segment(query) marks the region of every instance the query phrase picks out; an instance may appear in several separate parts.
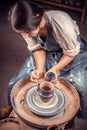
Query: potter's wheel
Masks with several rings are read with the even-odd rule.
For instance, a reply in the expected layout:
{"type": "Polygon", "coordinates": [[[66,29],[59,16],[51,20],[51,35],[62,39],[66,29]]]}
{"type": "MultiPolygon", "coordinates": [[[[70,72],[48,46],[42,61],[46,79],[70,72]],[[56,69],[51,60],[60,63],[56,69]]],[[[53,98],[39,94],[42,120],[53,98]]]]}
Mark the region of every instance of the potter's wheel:
{"type": "MultiPolygon", "coordinates": [[[[29,76],[19,80],[14,86],[11,92],[11,103],[13,108],[16,113],[22,120],[23,121],[29,125],[31,125],[37,128],[43,129],[41,128],[46,128],[53,125],[53,126],[57,125],[57,126],[64,123],[69,121],[70,120],[75,116],[77,112],[80,107],[80,101],[78,93],[74,87],[74,86],[64,79],[58,77],[58,78],[57,82],[54,83],[55,89],[55,93],[53,99],[51,99],[45,106],[43,103],[40,99],[39,95],[36,93],[35,92],[37,88],[37,83],[34,83],[30,81],[29,76]],[[56,112],[60,112],[51,116],[43,116],[44,115],[49,114],[56,113],[56,112]],[[32,105],[34,105],[35,109],[34,108],[32,113],[31,109],[32,105]],[[42,112],[43,113],[39,113],[42,108],[44,105],[44,110],[42,110],[42,112]],[[56,108],[60,108],[62,109],[62,113],[59,109],[56,108]],[[43,114],[45,111],[50,113],[43,114]],[[35,110],[38,110],[38,112],[38,114],[35,114],[37,111],[35,110]],[[31,95],[33,95],[33,98],[31,98],[31,95]],[[37,100],[39,101],[37,104],[37,100]],[[28,105],[30,102],[30,106],[28,105]],[[42,115],[41,117],[39,114],[40,114],[42,115]],[[38,109],[38,108],[40,109],[39,111],[38,109]],[[61,91],[62,93],[59,92],[61,91]],[[51,109],[53,108],[54,110],[51,109]],[[28,99],[29,101],[27,101],[28,99]],[[53,105],[52,103],[53,101],[53,105]],[[59,98],[60,97],[62,98],[59,98]],[[30,97],[30,100],[29,99],[30,97]]],[[[39,84],[41,84],[44,80],[43,78],[39,80],[39,84]]]]}
{"type": "Polygon", "coordinates": [[[56,86],[54,89],[54,95],[48,102],[44,102],[40,97],[37,91],[37,86],[36,86],[29,88],[25,96],[25,100],[27,105],[31,111],[39,115],[46,116],[51,116],[56,114],[61,111],[62,111],[63,106],[64,108],[65,102],[65,96],[56,86]]]}

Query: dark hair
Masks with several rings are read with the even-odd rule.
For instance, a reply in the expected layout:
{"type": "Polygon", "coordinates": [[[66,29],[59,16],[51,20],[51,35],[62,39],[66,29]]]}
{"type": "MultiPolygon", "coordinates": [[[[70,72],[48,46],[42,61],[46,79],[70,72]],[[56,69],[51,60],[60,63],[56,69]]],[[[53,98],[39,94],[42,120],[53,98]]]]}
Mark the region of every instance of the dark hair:
{"type": "Polygon", "coordinates": [[[14,5],[10,10],[8,15],[8,19],[12,28],[15,29],[23,31],[31,31],[37,28],[39,25],[43,16],[44,11],[43,8],[42,8],[36,4],[32,2],[26,1],[20,0],[22,1],[20,1],[15,4],[14,5]],[[38,14],[40,15],[37,15],[38,14]]]}

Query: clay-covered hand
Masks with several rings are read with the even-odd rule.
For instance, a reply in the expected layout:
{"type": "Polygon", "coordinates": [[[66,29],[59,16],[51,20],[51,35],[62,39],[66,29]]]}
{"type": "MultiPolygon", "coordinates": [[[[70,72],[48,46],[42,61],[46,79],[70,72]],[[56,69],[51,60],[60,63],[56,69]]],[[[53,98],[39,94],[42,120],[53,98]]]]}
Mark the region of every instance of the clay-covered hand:
{"type": "Polygon", "coordinates": [[[45,74],[44,77],[46,80],[52,81],[57,80],[58,76],[57,73],[54,68],[49,69],[45,74]],[[49,78],[50,78],[50,79],[49,80],[49,78]]]}
{"type": "Polygon", "coordinates": [[[42,70],[36,69],[32,71],[30,76],[30,80],[34,82],[36,82],[41,78],[43,74],[42,70]]]}

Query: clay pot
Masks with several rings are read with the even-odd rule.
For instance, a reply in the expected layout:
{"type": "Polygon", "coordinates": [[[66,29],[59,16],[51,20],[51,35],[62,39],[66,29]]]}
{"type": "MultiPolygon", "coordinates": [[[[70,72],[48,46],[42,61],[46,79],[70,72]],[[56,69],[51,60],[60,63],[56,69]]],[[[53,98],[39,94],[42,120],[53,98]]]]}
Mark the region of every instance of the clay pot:
{"type": "Polygon", "coordinates": [[[44,81],[39,85],[37,90],[39,95],[43,101],[48,101],[52,96],[53,98],[54,92],[54,87],[53,83],[52,83],[48,81],[44,81]]]}

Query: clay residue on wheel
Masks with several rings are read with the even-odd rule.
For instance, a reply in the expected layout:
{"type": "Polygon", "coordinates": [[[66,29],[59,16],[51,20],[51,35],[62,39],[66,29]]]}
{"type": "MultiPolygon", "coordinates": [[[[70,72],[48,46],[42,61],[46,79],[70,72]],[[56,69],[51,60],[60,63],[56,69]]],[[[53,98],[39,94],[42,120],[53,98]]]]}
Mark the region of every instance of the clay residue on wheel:
{"type": "MultiPolygon", "coordinates": [[[[57,88],[59,89],[65,94],[66,98],[66,103],[62,111],[63,113],[63,115],[61,116],[55,115],[49,117],[39,116],[30,110],[27,106],[25,100],[25,95],[28,89],[38,84],[31,82],[30,81],[29,77],[26,78],[24,78],[18,81],[14,86],[11,93],[11,101],[13,108],[18,115],[19,116],[27,123],[33,124],[33,126],[42,127],[47,127],[49,126],[61,124],[66,122],[70,120],[75,116],[77,112],[80,107],[80,101],[78,93],[74,87],[74,86],[64,79],[62,78],[58,78],[57,82],[55,83],[54,84],[55,87],[59,87],[57,88]],[[16,107],[15,103],[15,99],[19,99],[19,103],[18,105],[20,106],[16,107]]],[[[39,84],[43,81],[45,80],[43,78],[39,80],[39,84]]],[[[61,115],[61,113],[59,114],[61,115]]]]}

